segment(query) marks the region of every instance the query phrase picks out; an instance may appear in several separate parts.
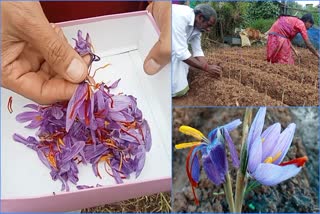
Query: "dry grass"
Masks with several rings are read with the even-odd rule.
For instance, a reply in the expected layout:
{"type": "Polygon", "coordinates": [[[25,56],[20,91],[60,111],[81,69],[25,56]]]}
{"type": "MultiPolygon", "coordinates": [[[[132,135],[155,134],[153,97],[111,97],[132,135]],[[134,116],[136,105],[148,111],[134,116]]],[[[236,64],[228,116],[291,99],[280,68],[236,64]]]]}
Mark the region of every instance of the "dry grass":
{"type": "Polygon", "coordinates": [[[166,213],[171,212],[171,195],[170,191],[165,193],[160,193],[149,196],[144,196],[139,198],[131,199],[115,203],[91,208],[84,209],[80,212],[90,213],[111,212],[129,212],[136,213],[159,212],[164,212],[166,213]]]}

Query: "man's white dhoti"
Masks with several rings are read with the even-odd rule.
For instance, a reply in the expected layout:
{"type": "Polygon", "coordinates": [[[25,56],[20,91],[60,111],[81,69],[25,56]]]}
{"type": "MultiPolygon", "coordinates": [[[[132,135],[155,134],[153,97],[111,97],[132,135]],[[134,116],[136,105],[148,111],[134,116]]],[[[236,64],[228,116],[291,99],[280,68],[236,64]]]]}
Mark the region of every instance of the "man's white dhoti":
{"type": "Polygon", "coordinates": [[[204,56],[201,46],[201,32],[194,27],[195,15],[193,9],[187,6],[183,5],[177,5],[173,4],[172,7],[172,71],[172,96],[183,95],[188,89],[188,82],[187,77],[189,70],[189,66],[183,61],[191,57],[204,56]],[[190,44],[192,49],[192,56],[188,48],[188,44],[190,44]]]}
{"type": "MultiPolygon", "coordinates": [[[[181,60],[176,57],[177,56],[172,55],[172,62],[171,60],[172,66],[172,95],[173,97],[179,95],[179,91],[180,92],[181,92],[188,89],[188,82],[187,77],[189,70],[189,66],[181,60]]],[[[182,94],[180,94],[180,95],[184,95],[182,94]]]]}

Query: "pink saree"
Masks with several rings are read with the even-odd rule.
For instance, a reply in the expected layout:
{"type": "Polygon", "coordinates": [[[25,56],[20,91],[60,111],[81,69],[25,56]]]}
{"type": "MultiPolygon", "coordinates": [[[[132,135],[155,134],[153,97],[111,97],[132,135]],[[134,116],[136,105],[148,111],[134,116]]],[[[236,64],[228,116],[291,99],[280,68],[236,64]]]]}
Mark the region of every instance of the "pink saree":
{"type": "Polygon", "coordinates": [[[273,63],[294,64],[294,61],[291,48],[291,41],[297,33],[301,33],[304,40],[308,40],[308,36],[306,28],[303,22],[299,18],[286,16],[281,16],[272,26],[269,32],[267,44],[267,61],[273,63]]]}

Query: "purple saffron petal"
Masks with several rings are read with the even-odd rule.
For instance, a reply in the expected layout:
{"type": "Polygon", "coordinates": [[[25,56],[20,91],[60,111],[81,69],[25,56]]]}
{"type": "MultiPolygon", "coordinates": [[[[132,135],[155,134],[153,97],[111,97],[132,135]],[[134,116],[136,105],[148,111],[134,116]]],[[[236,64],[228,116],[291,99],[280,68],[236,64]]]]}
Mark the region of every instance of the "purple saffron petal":
{"type": "Polygon", "coordinates": [[[116,112],[110,111],[108,115],[112,120],[121,122],[125,122],[126,121],[126,117],[122,114],[124,113],[118,112],[116,112]]]}
{"type": "Polygon", "coordinates": [[[227,129],[225,127],[223,130],[224,132],[224,136],[226,140],[227,141],[231,156],[232,162],[234,167],[238,168],[240,165],[240,163],[238,155],[234,144],[231,137],[230,136],[227,129]]]}
{"type": "Polygon", "coordinates": [[[198,156],[196,153],[193,158],[191,156],[191,175],[194,181],[196,181],[198,183],[200,179],[200,165],[199,161],[198,156]]]}
{"type": "Polygon", "coordinates": [[[115,169],[111,168],[112,169],[112,173],[114,177],[117,184],[123,183],[123,181],[120,176],[119,174],[115,169]]]}
{"type": "Polygon", "coordinates": [[[235,129],[240,125],[243,123],[240,121],[242,120],[238,119],[233,121],[229,123],[228,123],[222,127],[224,128],[229,132],[233,131],[235,129]]]}
{"type": "Polygon", "coordinates": [[[213,142],[216,137],[218,128],[214,128],[216,129],[211,130],[208,136],[209,140],[211,141],[209,142],[213,142]]]}
{"type": "Polygon", "coordinates": [[[296,125],[293,123],[291,123],[280,135],[278,139],[277,143],[273,150],[273,151],[270,156],[274,157],[277,156],[277,155],[280,151],[281,153],[280,157],[273,162],[274,164],[278,164],[281,163],[285,156],[288,151],[293,139],[295,131],[296,125]]]}
{"type": "Polygon", "coordinates": [[[253,143],[250,150],[248,154],[248,171],[250,172],[254,172],[258,166],[262,161],[262,146],[261,139],[259,136],[253,143]]]}
{"type": "Polygon", "coordinates": [[[35,120],[37,120],[35,119],[41,116],[39,112],[35,112],[31,111],[33,112],[25,112],[21,113],[16,116],[16,120],[19,122],[25,122],[35,120]]]}
{"type": "Polygon", "coordinates": [[[108,87],[108,88],[113,89],[117,87],[119,82],[120,82],[121,78],[117,80],[109,86],[108,87]]]}
{"type": "Polygon", "coordinates": [[[87,83],[82,83],[77,87],[76,91],[70,100],[68,104],[66,118],[66,131],[68,132],[70,129],[76,117],[77,113],[78,110],[84,101],[86,97],[85,95],[87,92],[88,88],[87,83]],[[70,114],[73,113],[72,115],[70,114]]]}
{"type": "Polygon", "coordinates": [[[34,129],[40,126],[41,126],[41,125],[43,121],[41,120],[33,120],[26,126],[25,127],[25,128],[34,129]]]}
{"type": "Polygon", "coordinates": [[[120,139],[134,143],[141,144],[142,140],[142,136],[135,131],[131,129],[126,132],[128,133],[122,132],[121,131],[120,138],[120,139]]]}
{"type": "Polygon", "coordinates": [[[70,153],[66,154],[65,155],[62,160],[62,162],[66,162],[72,159],[84,148],[85,144],[85,142],[83,141],[79,141],[75,143],[71,148],[71,149],[70,153]]]}
{"type": "Polygon", "coordinates": [[[33,109],[37,111],[39,110],[39,105],[35,104],[28,104],[23,107],[28,108],[29,108],[33,109]]]}
{"type": "Polygon", "coordinates": [[[137,163],[136,168],[136,179],[139,176],[144,166],[145,162],[146,155],[144,150],[143,152],[138,153],[135,158],[135,161],[133,161],[137,163]]]}
{"type": "Polygon", "coordinates": [[[293,177],[299,173],[302,167],[297,167],[297,166],[293,164],[291,165],[281,166],[273,164],[261,163],[257,168],[254,173],[251,174],[257,181],[264,185],[271,186],[273,186],[292,177],[293,177]]]}
{"type": "Polygon", "coordinates": [[[96,136],[94,130],[91,129],[90,132],[91,134],[91,138],[93,142],[94,150],[95,151],[96,151],[97,141],[96,136]]]}
{"type": "Polygon", "coordinates": [[[228,170],[228,165],[227,158],[224,145],[219,143],[211,149],[209,155],[213,164],[215,165],[218,172],[218,175],[220,175],[222,181],[223,180],[225,179],[225,175],[228,170]]]}
{"type": "Polygon", "coordinates": [[[78,185],[75,187],[79,190],[91,188],[94,188],[94,186],[82,185],[78,185]]]}
{"type": "Polygon", "coordinates": [[[49,162],[48,163],[48,159],[44,156],[46,155],[40,150],[38,150],[36,151],[38,156],[40,160],[47,168],[51,169],[52,168],[49,162]]]}
{"type": "Polygon", "coordinates": [[[134,116],[131,115],[131,113],[128,113],[124,111],[121,111],[121,112],[125,119],[124,121],[128,122],[131,123],[129,122],[134,122],[135,119],[134,116]]]}
{"type": "Polygon", "coordinates": [[[210,180],[216,185],[219,185],[223,183],[224,181],[225,180],[221,178],[220,173],[216,168],[216,166],[212,161],[209,155],[204,155],[203,157],[202,155],[203,164],[203,168],[209,179],[210,180]]]}
{"type": "Polygon", "coordinates": [[[106,105],[103,95],[103,94],[101,90],[97,90],[95,94],[95,99],[97,102],[97,107],[98,111],[100,111],[104,110],[104,116],[105,116],[107,112],[106,105]]]}
{"type": "Polygon", "coordinates": [[[90,44],[91,41],[89,33],[86,34],[86,39],[85,39],[88,44],[90,44]]]}
{"type": "Polygon", "coordinates": [[[15,140],[17,142],[21,143],[34,150],[36,150],[36,146],[40,144],[39,143],[35,138],[30,136],[31,137],[25,138],[20,135],[15,133],[13,136],[13,140],[15,140]]]}
{"type": "Polygon", "coordinates": [[[129,108],[129,106],[132,102],[132,100],[129,96],[121,95],[116,95],[112,97],[114,103],[113,108],[110,108],[110,111],[113,112],[121,111],[125,109],[129,108]]]}
{"type": "MultiPolygon", "coordinates": [[[[237,128],[242,123],[240,119],[237,119],[222,126],[221,128],[225,128],[228,132],[230,132],[237,128]]],[[[213,141],[216,136],[218,128],[214,128],[216,129],[211,130],[208,136],[208,137],[211,143],[213,141]]]]}
{"type": "Polygon", "coordinates": [[[248,135],[247,142],[247,144],[248,154],[250,150],[252,145],[256,140],[258,138],[260,138],[262,131],[264,123],[266,112],[266,107],[260,107],[251,125],[248,135]]]}
{"type": "Polygon", "coordinates": [[[263,132],[261,136],[262,142],[262,149],[263,153],[262,156],[262,160],[264,160],[271,155],[271,154],[277,143],[281,131],[281,127],[280,123],[276,123],[271,126],[270,126],[263,132]]]}
{"type": "Polygon", "coordinates": [[[149,152],[151,148],[152,144],[152,140],[151,135],[150,128],[147,121],[145,120],[143,120],[142,125],[142,131],[144,139],[145,147],[146,151],[148,151],[149,152]]]}
{"type": "Polygon", "coordinates": [[[52,115],[55,119],[60,120],[62,117],[63,119],[64,113],[61,109],[61,108],[53,106],[51,109],[52,109],[51,114],[52,112],[52,115]]]}

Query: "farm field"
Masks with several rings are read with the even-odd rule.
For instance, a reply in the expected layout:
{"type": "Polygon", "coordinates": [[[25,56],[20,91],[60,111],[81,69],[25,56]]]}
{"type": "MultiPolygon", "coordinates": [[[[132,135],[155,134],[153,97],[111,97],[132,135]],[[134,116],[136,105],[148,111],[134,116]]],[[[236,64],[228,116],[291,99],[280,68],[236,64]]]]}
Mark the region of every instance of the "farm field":
{"type": "Polygon", "coordinates": [[[272,64],[266,61],[266,47],[252,47],[248,48],[232,47],[226,48],[212,48],[207,50],[206,54],[209,64],[217,64],[222,67],[222,73],[219,79],[216,79],[204,72],[199,70],[191,69],[188,76],[190,91],[183,97],[173,98],[173,106],[186,106],[190,105],[195,106],[262,106],[313,106],[318,105],[318,60],[307,49],[297,48],[301,57],[299,61],[296,57],[295,60],[295,65],[272,64]]]}

